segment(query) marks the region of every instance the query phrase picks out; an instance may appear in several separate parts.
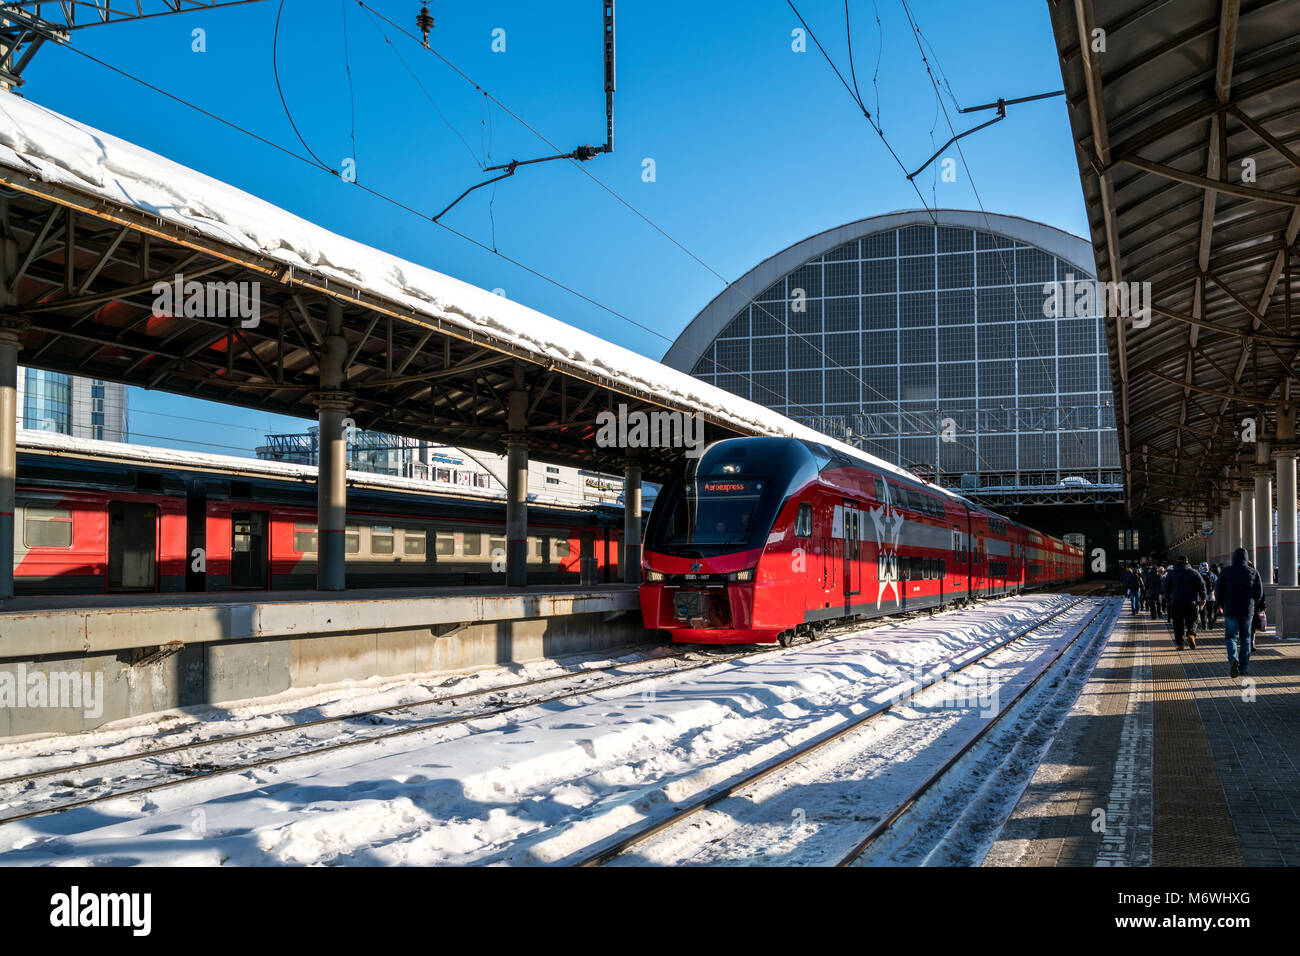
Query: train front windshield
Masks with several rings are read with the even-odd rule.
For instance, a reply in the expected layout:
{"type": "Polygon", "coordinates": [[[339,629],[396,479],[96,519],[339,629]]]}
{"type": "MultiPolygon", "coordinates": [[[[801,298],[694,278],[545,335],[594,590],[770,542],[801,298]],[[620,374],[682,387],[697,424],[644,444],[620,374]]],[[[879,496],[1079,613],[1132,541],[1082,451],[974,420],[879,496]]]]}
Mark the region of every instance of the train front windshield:
{"type": "Polygon", "coordinates": [[[682,482],[674,488],[652,532],[652,549],[663,553],[687,556],[701,556],[748,549],[755,538],[767,532],[762,528],[765,511],[763,505],[770,485],[766,479],[745,478],[704,478],[682,482]]]}

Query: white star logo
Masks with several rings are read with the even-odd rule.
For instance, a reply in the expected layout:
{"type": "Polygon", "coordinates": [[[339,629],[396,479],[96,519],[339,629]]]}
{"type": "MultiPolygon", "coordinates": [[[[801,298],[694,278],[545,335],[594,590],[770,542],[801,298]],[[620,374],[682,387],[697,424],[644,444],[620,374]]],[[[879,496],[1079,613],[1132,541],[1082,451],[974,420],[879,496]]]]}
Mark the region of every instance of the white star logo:
{"type": "Polygon", "coordinates": [[[904,521],[901,511],[893,508],[889,500],[888,484],[885,484],[885,499],[878,508],[871,509],[870,513],[875,530],[877,546],[877,572],[878,586],[877,609],[880,609],[884,593],[892,588],[896,605],[900,600],[897,547],[899,538],[904,521]]]}

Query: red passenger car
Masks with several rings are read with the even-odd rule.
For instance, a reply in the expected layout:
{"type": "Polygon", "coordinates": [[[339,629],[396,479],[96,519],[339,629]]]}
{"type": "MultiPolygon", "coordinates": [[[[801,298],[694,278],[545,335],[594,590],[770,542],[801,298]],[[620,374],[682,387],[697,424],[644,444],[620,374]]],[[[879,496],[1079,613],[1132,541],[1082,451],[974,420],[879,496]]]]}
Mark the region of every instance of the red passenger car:
{"type": "Polygon", "coordinates": [[[835,620],[870,617],[1065,583],[1083,575],[1079,550],[975,505],[963,498],[872,459],[814,442],[779,437],[724,440],[707,448],[692,471],[660,493],[647,528],[640,599],[645,626],[669,630],[676,642],[739,643],[784,641],[835,620]]]}

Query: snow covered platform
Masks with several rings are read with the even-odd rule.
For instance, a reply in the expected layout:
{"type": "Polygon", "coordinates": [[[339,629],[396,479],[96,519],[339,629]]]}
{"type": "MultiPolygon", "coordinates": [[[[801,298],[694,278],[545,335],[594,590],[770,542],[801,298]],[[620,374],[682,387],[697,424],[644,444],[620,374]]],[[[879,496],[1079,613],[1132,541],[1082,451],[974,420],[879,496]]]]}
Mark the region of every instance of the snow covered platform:
{"type": "Polygon", "coordinates": [[[641,626],[635,585],[607,585],[595,587],[532,586],[524,588],[477,587],[365,590],[330,593],[312,591],[34,597],[8,600],[0,611],[0,673],[24,666],[27,674],[104,674],[104,698],[89,710],[65,707],[0,708],[0,737],[86,730],[113,720],[171,708],[263,696],[324,682],[519,662],[642,643],[653,638],[641,626]]]}
{"type": "Polygon", "coordinates": [[[1278,640],[1266,633],[1258,638],[1248,677],[1230,679],[1221,625],[1198,636],[1198,649],[1177,651],[1165,623],[1125,611],[1078,701],[984,861],[984,865],[1059,866],[1135,866],[1294,865],[1300,862],[1300,698],[1293,691],[1300,673],[1300,642],[1278,640]]]}

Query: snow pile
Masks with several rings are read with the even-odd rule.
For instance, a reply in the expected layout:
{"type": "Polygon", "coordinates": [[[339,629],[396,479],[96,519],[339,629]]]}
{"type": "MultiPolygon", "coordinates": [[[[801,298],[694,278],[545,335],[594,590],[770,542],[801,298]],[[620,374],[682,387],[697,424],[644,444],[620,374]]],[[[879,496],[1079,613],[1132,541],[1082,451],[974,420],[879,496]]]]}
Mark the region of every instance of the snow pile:
{"type": "Polygon", "coordinates": [[[878,469],[917,480],[911,473],[805,427],[777,413],[503,297],[336,234],[243,191],[22,98],[10,96],[0,101],[0,165],[49,183],[143,212],[207,237],[326,280],[332,285],[367,293],[413,313],[437,319],[487,339],[524,349],[544,363],[549,359],[588,374],[622,383],[680,408],[702,412],[727,422],[741,432],[802,438],[827,444],[878,469]]]}

